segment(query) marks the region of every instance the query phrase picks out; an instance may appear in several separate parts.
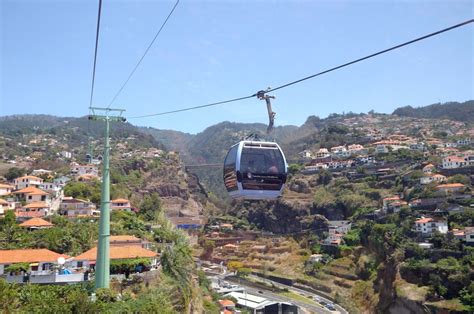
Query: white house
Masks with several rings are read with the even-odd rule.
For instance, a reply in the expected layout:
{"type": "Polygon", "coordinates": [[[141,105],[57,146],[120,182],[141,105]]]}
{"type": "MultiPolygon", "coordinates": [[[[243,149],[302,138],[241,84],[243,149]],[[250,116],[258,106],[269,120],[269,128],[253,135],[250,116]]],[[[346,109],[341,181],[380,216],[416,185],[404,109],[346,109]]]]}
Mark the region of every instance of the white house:
{"type": "Polygon", "coordinates": [[[96,210],[96,205],[91,202],[70,197],[64,197],[60,205],[60,212],[65,215],[69,217],[93,216],[99,216],[101,211],[96,210]]]}
{"type": "Polygon", "coordinates": [[[302,158],[307,159],[311,159],[313,156],[311,151],[309,150],[304,150],[298,153],[298,155],[302,158]]]}
{"type": "Polygon", "coordinates": [[[55,198],[60,197],[62,192],[62,188],[59,184],[50,182],[43,182],[39,187],[39,189],[43,190],[49,193],[55,198]]]}
{"type": "Polygon", "coordinates": [[[423,173],[427,174],[431,174],[435,170],[435,166],[434,165],[430,163],[423,167],[422,172],[423,170],[423,173]]]}
{"type": "Polygon", "coordinates": [[[448,232],[448,228],[447,221],[443,219],[439,218],[438,218],[423,217],[415,221],[415,231],[419,232],[424,236],[429,236],[437,232],[442,234],[446,234],[448,232]]]}
{"type": "Polygon", "coordinates": [[[4,215],[6,210],[8,210],[9,206],[9,203],[3,199],[0,199],[0,216],[3,216],[4,215]]]}
{"type": "Polygon", "coordinates": [[[38,177],[34,176],[31,176],[27,175],[29,176],[24,176],[14,179],[13,182],[15,186],[15,189],[22,189],[27,188],[32,186],[34,187],[38,187],[44,180],[38,177]]]}
{"type": "Polygon", "coordinates": [[[74,162],[70,164],[71,172],[72,173],[79,176],[88,174],[96,176],[98,176],[98,169],[96,165],[92,164],[88,164],[82,165],[75,162],[74,162]]]}
{"type": "Polygon", "coordinates": [[[465,158],[453,155],[443,158],[442,164],[444,169],[454,169],[466,166],[468,165],[468,161],[465,158]]]}
{"type": "Polygon", "coordinates": [[[52,171],[44,169],[35,169],[34,171],[33,169],[32,175],[34,176],[45,175],[49,175],[53,173],[52,171]]]}
{"type": "Polygon", "coordinates": [[[329,151],[325,148],[321,148],[316,152],[315,157],[318,158],[325,158],[330,156],[329,151]]]}
{"type": "Polygon", "coordinates": [[[380,144],[375,147],[375,152],[378,153],[387,153],[389,151],[386,145],[380,144]]]}
{"type": "Polygon", "coordinates": [[[335,233],[346,234],[349,230],[350,232],[352,223],[348,220],[333,220],[328,222],[329,233],[335,233]]]}
{"type": "Polygon", "coordinates": [[[11,265],[21,263],[29,263],[29,271],[45,271],[51,269],[57,262],[59,257],[68,258],[68,256],[61,254],[45,249],[20,249],[16,250],[0,250],[0,275],[6,274],[6,269],[11,265]]]}
{"type": "Polygon", "coordinates": [[[63,158],[70,159],[72,158],[72,153],[68,151],[61,151],[60,154],[63,158]]]}
{"type": "Polygon", "coordinates": [[[466,146],[471,144],[471,139],[469,138],[463,138],[465,139],[461,139],[457,141],[457,144],[461,146],[466,146]]]}
{"type": "Polygon", "coordinates": [[[365,147],[359,144],[351,144],[353,145],[348,145],[347,149],[350,155],[363,155],[367,154],[367,149],[363,148],[365,147]]]}
{"type": "Polygon", "coordinates": [[[446,181],[446,177],[444,175],[438,174],[429,174],[425,176],[420,178],[420,183],[424,185],[429,184],[433,182],[440,183],[446,181]]]}
{"type": "Polygon", "coordinates": [[[6,184],[0,184],[0,196],[4,195],[8,195],[12,192],[13,188],[13,186],[6,184]]]}
{"type": "Polygon", "coordinates": [[[49,193],[46,192],[40,189],[33,186],[31,186],[15,191],[11,193],[17,196],[17,200],[23,200],[27,202],[25,203],[40,202],[50,202],[50,198],[49,193]]]}
{"type": "Polygon", "coordinates": [[[39,201],[41,202],[34,202],[24,205],[26,206],[19,207],[15,209],[15,214],[17,218],[38,218],[47,216],[51,213],[50,209],[50,205],[48,203],[39,201]]]}
{"type": "Polygon", "coordinates": [[[465,238],[464,239],[465,242],[470,244],[474,244],[474,227],[466,227],[464,231],[465,238]]]}
{"type": "MultiPolygon", "coordinates": [[[[158,262],[158,253],[143,248],[135,245],[131,246],[117,246],[111,245],[109,253],[110,260],[130,259],[134,259],[145,258],[150,260],[152,267],[156,266],[158,262]]],[[[97,256],[97,246],[73,258],[73,267],[80,268],[85,268],[87,269],[95,265],[97,256]]]]}
{"type": "Polygon", "coordinates": [[[132,208],[129,200],[120,198],[118,199],[111,200],[110,207],[111,210],[119,210],[131,212],[132,208]]]}

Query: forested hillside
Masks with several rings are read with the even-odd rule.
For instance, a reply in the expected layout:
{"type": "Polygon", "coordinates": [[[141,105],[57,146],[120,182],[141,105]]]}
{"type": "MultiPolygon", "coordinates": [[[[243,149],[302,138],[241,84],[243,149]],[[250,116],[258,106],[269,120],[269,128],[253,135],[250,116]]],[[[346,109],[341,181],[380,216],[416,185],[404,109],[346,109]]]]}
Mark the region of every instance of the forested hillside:
{"type": "Polygon", "coordinates": [[[465,122],[470,122],[474,121],[474,101],[470,100],[462,103],[456,102],[439,103],[426,106],[422,107],[417,107],[407,106],[398,108],[392,113],[395,115],[410,117],[422,118],[437,119],[448,119],[460,121],[465,122]]]}

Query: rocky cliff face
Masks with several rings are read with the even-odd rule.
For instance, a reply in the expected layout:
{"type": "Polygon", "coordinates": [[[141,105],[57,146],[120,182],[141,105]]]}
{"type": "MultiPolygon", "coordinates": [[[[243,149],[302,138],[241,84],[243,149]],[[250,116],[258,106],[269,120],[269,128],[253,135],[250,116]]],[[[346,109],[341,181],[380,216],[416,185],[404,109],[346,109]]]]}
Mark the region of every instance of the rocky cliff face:
{"type": "Polygon", "coordinates": [[[317,214],[312,214],[312,208],[311,203],[303,201],[287,200],[284,199],[276,201],[262,201],[258,202],[252,201],[235,201],[229,213],[237,217],[245,218],[251,223],[264,230],[279,234],[286,234],[297,233],[305,231],[311,231],[318,234],[328,230],[328,225],[327,220],[324,216],[317,214]]]}

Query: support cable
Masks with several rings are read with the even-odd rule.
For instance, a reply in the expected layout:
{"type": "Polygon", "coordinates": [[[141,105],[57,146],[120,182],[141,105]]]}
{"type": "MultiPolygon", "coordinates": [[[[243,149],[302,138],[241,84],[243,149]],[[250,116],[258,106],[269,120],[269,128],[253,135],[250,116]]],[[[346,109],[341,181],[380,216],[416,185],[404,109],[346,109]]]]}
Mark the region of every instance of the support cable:
{"type": "Polygon", "coordinates": [[[295,81],[290,82],[280,86],[255,93],[251,95],[232,99],[203,105],[185,108],[157,113],[130,117],[128,119],[137,119],[158,116],[176,113],[208,107],[240,101],[251,98],[264,94],[288,87],[289,86],[296,84],[315,77],[343,68],[374,57],[409,45],[441,34],[474,22],[474,18],[452,26],[417,38],[395,46],[383,50],[369,55],[343,64],[323,71],[303,78],[295,81]]]}
{"type": "Polygon", "coordinates": [[[164,21],[152,40],[146,49],[144,53],[129,75],[115,95],[109,104],[107,108],[111,108],[110,107],[125,87],[138,68],[141,63],[151,48],[157,38],[158,37],[179,3],[179,0],[177,0],[172,9],[165,20],[164,21]]]}

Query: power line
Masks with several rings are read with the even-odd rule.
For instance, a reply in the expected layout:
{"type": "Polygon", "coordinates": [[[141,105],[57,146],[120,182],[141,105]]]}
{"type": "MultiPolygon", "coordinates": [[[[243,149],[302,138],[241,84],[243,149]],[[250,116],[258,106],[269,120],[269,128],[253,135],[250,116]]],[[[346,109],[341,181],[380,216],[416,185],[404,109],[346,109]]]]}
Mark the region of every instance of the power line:
{"type": "MultiPolygon", "coordinates": [[[[398,45],[392,47],[369,55],[343,64],[323,71],[303,78],[274,88],[269,89],[262,92],[267,93],[272,92],[301,82],[351,65],[400,48],[426,39],[443,33],[466,25],[474,22],[474,18],[447,28],[428,34],[398,45]]],[[[258,93],[255,93],[251,95],[218,102],[175,110],[157,113],[138,116],[129,117],[129,119],[135,119],[142,118],[165,115],[170,114],[197,109],[229,103],[256,97],[258,93]]]]}
{"type": "Polygon", "coordinates": [[[142,56],[131,72],[128,77],[114,96],[110,103],[109,102],[108,109],[111,106],[122,91],[129,81],[143,60],[152,46],[173,13],[177,6],[179,2],[179,0],[177,0],[172,9],[168,15],[155,35],[153,39],[150,43],[142,56]]]}
{"type": "Polygon", "coordinates": [[[98,45],[99,41],[100,25],[101,12],[102,0],[99,0],[98,13],[97,22],[96,35],[95,48],[94,59],[93,68],[92,81],[91,88],[90,101],[89,108],[92,107],[93,98],[95,81],[96,65],[97,57],[98,45]]]}

